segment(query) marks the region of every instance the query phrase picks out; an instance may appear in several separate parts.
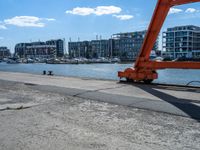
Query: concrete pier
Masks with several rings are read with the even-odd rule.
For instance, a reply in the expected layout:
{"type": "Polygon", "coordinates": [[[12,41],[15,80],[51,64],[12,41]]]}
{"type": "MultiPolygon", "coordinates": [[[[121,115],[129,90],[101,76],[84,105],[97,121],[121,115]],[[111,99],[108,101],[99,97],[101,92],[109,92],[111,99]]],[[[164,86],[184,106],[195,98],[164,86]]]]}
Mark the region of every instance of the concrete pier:
{"type": "Polygon", "coordinates": [[[156,85],[128,84],[124,82],[78,78],[55,76],[48,76],[19,73],[0,72],[0,134],[0,145],[1,149],[78,149],[172,149],[199,149],[200,131],[200,88],[165,85],[156,85]]]}

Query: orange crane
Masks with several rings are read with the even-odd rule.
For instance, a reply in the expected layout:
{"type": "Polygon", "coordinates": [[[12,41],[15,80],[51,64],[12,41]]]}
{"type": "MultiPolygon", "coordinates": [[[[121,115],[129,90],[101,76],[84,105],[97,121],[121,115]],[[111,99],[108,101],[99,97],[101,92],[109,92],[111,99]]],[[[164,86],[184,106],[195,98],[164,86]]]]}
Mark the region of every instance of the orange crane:
{"type": "Polygon", "coordinates": [[[151,83],[153,80],[158,78],[158,74],[157,74],[156,70],[161,69],[171,68],[184,69],[200,69],[200,62],[171,62],[173,61],[159,62],[150,60],[149,57],[157,38],[159,33],[166,18],[171,7],[178,5],[180,5],[189,3],[200,2],[200,0],[158,0],[153,16],[143,43],[142,47],[138,56],[134,67],[125,69],[125,71],[120,71],[118,72],[118,76],[121,80],[121,78],[126,78],[128,82],[129,81],[142,81],[146,83],[151,83]]]}

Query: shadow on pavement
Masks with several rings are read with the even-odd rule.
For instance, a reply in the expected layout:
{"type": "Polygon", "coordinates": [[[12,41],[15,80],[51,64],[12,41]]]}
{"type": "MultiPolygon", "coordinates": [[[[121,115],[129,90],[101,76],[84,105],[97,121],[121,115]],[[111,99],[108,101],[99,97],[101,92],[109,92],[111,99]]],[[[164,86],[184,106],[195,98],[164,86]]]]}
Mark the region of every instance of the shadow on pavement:
{"type": "MultiPolygon", "coordinates": [[[[160,86],[153,85],[149,85],[134,83],[129,83],[127,84],[132,85],[141,89],[149,93],[154,96],[155,96],[168,103],[176,107],[181,110],[189,116],[194,119],[200,122],[200,106],[194,104],[193,102],[195,102],[200,103],[200,101],[198,100],[190,100],[186,99],[178,98],[169,94],[160,91],[157,89],[164,89],[168,90],[169,87],[167,85],[165,89],[164,86],[160,88],[160,86]]],[[[185,89],[183,87],[181,91],[188,91],[186,86],[185,89]]],[[[196,92],[194,88],[192,92],[196,92]]],[[[177,87],[173,89],[176,91],[177,87]]],[[[189,87],[189,91],[191,92],[191,90],[189,87]]],[[[182,88],[179,88],[179,92],[180,90],[182,88]]],[[[199,93],[198,89],[197,92],[198,93],[199,93]]]]}

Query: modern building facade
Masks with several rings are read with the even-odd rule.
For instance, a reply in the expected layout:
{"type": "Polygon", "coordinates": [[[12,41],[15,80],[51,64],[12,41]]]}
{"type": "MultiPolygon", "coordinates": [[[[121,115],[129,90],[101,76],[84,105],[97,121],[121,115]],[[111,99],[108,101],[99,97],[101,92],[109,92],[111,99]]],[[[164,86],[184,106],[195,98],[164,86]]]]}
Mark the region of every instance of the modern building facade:
{"type": "MultiPolygon", "coordinates": [[[[82,42],[69,42],[68,45],[69,56],[72,58],[81,58],[79,57],[89,58],[90,56],[88,55],[90,47],[89,49],[89,43],[88,41],[84,41],[82,42]]],[[[91,52],[90,53],[91,55],[91,52]]]]}
{"type": "Polygon", "coordinates": [[[56,45],[54,44],[52,44],[44,42],[34,42],[32,43],[26,47],[25,56],[27,58],[33,58],[31,59],[37,58],[44,59],[55,58],[56,56],[56,45]]]}
{"type": "Polygon", "coordinates": [[[20,57],[21,58],[31,58],[36,59],[34,58],[47,59],[52,58],[63,57],[64,53],[64,40],[59,39],[57,40],[51,40],[44,42],[38,42],[24,43],[20,43],[16,44],[15,49],[15,55],[20,57]]]}
{"type": "MultiPolygon", "coordinates": [[[[107,40],[97,40],[78,42],[69,42],[68,45],[69,54],[71,58],[79,57],[94,58],[98,58],[103,57],[108,58],[117,57],[121,59],[123,61],[131,61],[135,60],[138,55],[140,49],[142,45],[146,33],[146,29],[145,31],[134,32],[120,33],[112,35],[112,38],[111,38],[107,40]]],[[[155,44],[153,51],[158,49],[158,40],[155,44]]]]}
{"type": "Polygon", "coordinates": [[[64,49],[65,41],[61,39],[56,39],[58,40],[52,40],[46,41],[46,43],[47,45],[56,46],[56,56],[59,57],[63,57],[64,53],[64,49]]]}
{"type": "Polygon", "coordinates": [[[81,58],[79,57],[90,58],[90,59],[92,58],[109,57],[109,40],[94,40],[90,41],[85,41],[73,42],[69,42],[68,45],[68,49],[70,58],[81,58]]]}
{"type": "Polygon", "coordinates": [[[109,57],[109,40],[94,40],[90,41],[90,46],[92,54],[93,57],[96,58],[104,57],[107,58],[109,57]]]}
{"type": "MultiPolygon", "coordinates": [[[[120,59],[123,60],[131,60],[131,61],[136,59],[138,55],[142,45],[147,31],[145,30],[143,31],[132,32],[122,33],[114,34],[112,37],[114,43],[113,46],[112,52],[114,56],[116,55],[120,56],[120,59]]],[[[158,40],[157,40],[154,46],[153,50],[156,51],[158,50],[158,40]]]]}
{"type": "Polygon", "coordinates": [[[200,57],[200,27],[191,25],[186,25],[188,26],[179,26],[171,28],[168,28],[166,32],[163,32],[163,50],[168,57],[175,59],[181,57],[191,58],[200,57]]]}
{"type": "Polygon", "coordinates": [[[2,59],[7,58],[11,56],[10,50],[6,47],[0,47],[0,59],[2,59]]]}

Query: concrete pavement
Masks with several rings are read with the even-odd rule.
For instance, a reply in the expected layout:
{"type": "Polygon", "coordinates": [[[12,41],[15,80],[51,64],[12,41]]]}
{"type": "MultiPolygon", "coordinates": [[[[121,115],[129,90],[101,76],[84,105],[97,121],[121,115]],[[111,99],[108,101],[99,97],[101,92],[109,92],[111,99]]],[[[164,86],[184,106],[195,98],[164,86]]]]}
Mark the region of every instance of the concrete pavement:
{"type": "Polygon", "coordinates": [[[138,150],[175,150],[199,150],[200,146],[200,123],[197,117],[199,113],[199,88],[187,88],[172,86],[155,85],[151,86],[136,84],[127,84],[110,81],[90,80],[74,78],[52,77],[45,77],[38,75],[34,75],[14,73],[4,73],[0,72],[0,149],[3,150],[13,149],[18,150],[34,150],[38,149],[47,150],[138,150]]]}
{"type": "Polygon", "coordinates": [[[110,81],[106,80],[95,80],[93,79],[65,77],[57,76],[48,76],[28,74],[20,73],[16,73],[0,72],[0,79],[3,80],[22,82],[27,84],[34,85],[33,88],[48,92],[54,92],[55,90],[60,93],[72,96],[100,101],[132,107],[150,110],[172,114],[186,117],[190,117],[195,119],[200,120],[200,88],[188,87],[175,86],[155,85],[132,84],[128,84],[123,82],[110,81]]]}

